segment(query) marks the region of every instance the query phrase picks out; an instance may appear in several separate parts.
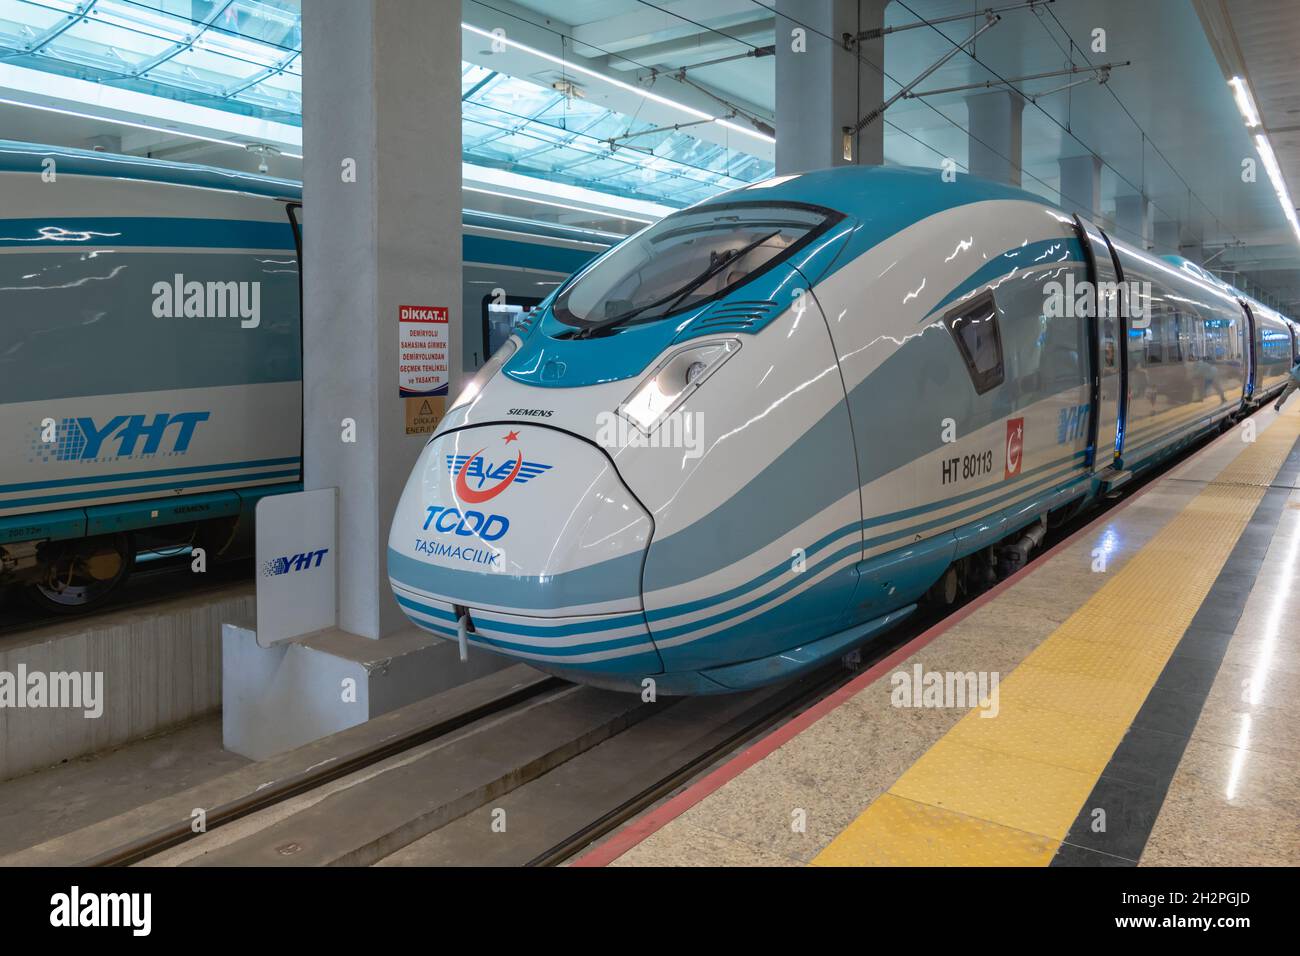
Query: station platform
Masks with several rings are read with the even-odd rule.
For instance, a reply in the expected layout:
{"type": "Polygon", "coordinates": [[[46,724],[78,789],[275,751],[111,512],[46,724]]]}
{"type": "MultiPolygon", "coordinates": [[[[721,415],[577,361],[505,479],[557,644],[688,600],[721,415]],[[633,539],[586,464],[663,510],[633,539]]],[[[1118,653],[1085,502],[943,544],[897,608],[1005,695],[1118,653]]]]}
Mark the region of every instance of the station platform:
{"type": "Polygon", "coordinates": [[[1300,748],[1294,730],[1300,711],[1300,406],[1294,401],[1280,416],[1268,408],[1231,430],[1052,549],[1036,562],[896,650],[828,697],[587,852],[574,865],[981,865],[985,866],[1300,865],[1300,748]],[[979,687],[986,699],[955,697],[958,686],[979,687]],[[923,694],[937,673],[949,695],[923,694]]]}

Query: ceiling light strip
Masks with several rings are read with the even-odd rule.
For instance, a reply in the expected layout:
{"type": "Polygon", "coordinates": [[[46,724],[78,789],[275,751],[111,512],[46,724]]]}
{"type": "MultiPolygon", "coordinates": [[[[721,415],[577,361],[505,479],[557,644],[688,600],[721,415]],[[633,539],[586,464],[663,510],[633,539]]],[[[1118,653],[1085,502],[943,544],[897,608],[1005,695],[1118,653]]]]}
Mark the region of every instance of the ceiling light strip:
{"type": "Polygon", "coordinates": [[[462,188],[467,191],[530,203],[580,212],[599,218],[612,218],[621,219],[649,224],[657,220],[632,215],[625,212],[611,211],[535,198],[530,196],[466,185],[462,188]]]}
{"type": "Polygon", "coordinates": [[[1270,142],[1263,129],[1259,112],[1245,80],[1239,76],[1233,76],[1228,81],[1238,108],[1248,129],[1261,128],[1253,137],[1257,151],[1273,186],[1284,214],[1296,237],[1300,242],[1300,220],[1270,142]]]}
{"type": "MultiPolygon", "coordinates": [[[[160,133],[166,135],[205,141],[246,151],[247,144],[241,142],[170,128],[121,119],[117,117],[90,113],[5,98],[0,98],[0,105],[7,105],[119,125],[160,133]]],[[[297,159],[303,159],[302,154],[280,150],[279,155],[297,159]]]]}
{"type": "Polygon", "coordinates": [[[496,33],[462,22],[462,28],[472,33],[558,65],[566,70],[587,76],[628,92],[682,112],[697,119],[707,120],[729,130],[770,144],[775,143],[775,138],[759,131],[750,129],[647,90],[606,75],[594,70],[526,45],[507,37],[502,33],[496,33]]]}

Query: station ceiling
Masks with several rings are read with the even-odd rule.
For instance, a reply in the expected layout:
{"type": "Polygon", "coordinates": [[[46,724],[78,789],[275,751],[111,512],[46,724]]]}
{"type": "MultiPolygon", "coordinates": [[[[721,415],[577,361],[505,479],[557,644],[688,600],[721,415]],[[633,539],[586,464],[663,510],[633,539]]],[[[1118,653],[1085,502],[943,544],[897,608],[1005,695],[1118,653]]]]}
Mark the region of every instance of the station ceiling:
{"type": "MultiPolygon", "coordinates": [[[[1156,221],[1177,223],[1181,246],[1293,310],[1300,301],[1300,243],[1261,164],[1254,182],[1242,181],[1242,160],[1259,159],[1254,133],[1266,132],[1287,183],[1300,189],[1300,12],[1293,0],[1058,0],[1004,12],[1000,22],[920,84],[918,92],[982,84],[1024,92],[1022,185],[1051,199],[1059,198],[1059,159],[1092,153],[1103,159],[1101,216],[1123,239],[1137,240],[1112,219],[1118,198],[1139,193],[1149,197],[1156,221]],[[1262,128],[1247,130],[1226,79],[1241,75],[1261,114],[1262,128]],[[1119,62],[1102,85],[1090,73],[1017,82],[1019,76],[1119,62]],[[1096,29],[1105,30],[1105,50],[1093,49],[1096,29]]],[[[772,174],[775,85],[773,0],[464,0],[462,87],[465,160],[485,176],[552,181],[606,200],[635,199],[643,216],[772,174]],[[510,42],[493,43],[494,29],[510,42]]],[[[299,0],[0,0],[0,120],[8,136],[256,169],[260,156],[239,152],[240,143],[265,143],[280,153],[265,160],[277,175],[300,176],[302,54],[299,0]]],[[[933,167],[949,156],[964,168],[969,143],[966,98],[978,89],[903,99],[886,112],[885,161],[933,167]]],[[[892,33],[884,43],[885,96],[890,95],[971,34],[982,20],[966,19],[892,33]]],[[[892,0],[886,11],[887,27],[1012,4],[1014,0],[892,0]]]]}

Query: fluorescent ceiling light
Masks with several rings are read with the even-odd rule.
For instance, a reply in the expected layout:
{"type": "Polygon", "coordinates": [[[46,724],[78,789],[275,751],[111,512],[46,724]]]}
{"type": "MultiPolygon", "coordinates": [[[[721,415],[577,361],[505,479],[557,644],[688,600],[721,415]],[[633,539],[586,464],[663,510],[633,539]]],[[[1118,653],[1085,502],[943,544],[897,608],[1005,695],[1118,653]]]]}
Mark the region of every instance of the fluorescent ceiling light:
{"type": "Polygon", "coordinates": [[[1242,77],[1234,76],[1228,82],[1233,91],[1237,105],[1248,127],[1253,128],[1260,125],[1260,118],[1248,88],[1242,77]]]}
{"type": "Polygon", "coordinates": [[[644,200],[635,199],[503,170],[465,162],[462,166],[462,181],[465,186],[489,187],[512,192],[527,200],[535,200],[535,194],[540,193],[551,201],[571,201],[586,208],[621,216],[624,212],[632,214],[631,218],[655,221],[676,211],[676,208],[644,200]]]}
{"type": "MultiPolygon", "coordinates": [[[[240,114],[103,83],[11,65],[0,61],[0,94],[17,100],[19,105],[50,105],[77,116],[79,110],[97,119],[127,124],[143,119],[142,128],[168,127],[171,123],[182,129],[203,131],[223,141],[230,139],[276,145],[284,151],[301,152],[302,134],[301,127],[240,114]]],[[[175,133],[179,131],[168,128],[164,132],[175,133]]]]}
{"type": "Polygon", "coordinates": [[[560,66],[566,70],[585,75],[628,92],[682,112],[696,119],[708,120],[732,131],[769,143],[775,143],[774,138],[758,131],[731,122],[724,118],[720,118],[655,93],[518,42],[507,37],[502,33],[496,33],[462,22],[463,29],[493,41],[501,43],[560,66]]]}
{"type": "Polygon", "coordinates": [[[656,220],[631,215],[626,213],[605,211],[589,207],[556,202],[508,192],[465,185],[463,189],[467,191],[525,202],[570,210],[580,212],[600,218],[617,218],[649,224],[656,220]]]}
{"type": "Polygon", "coordinates": [[[1284,213],[1298,240],[1300,240],[1300,223],[1296,211],[1269,140],[1263,133],[1256,133],[1255,140],[1257,150],[1273,185],[1284,213]]]}
{"type": "MultiPolygon", "coordinates": [[[[243,150],[247,148],[247,144],[239,142],[186,131],[126,120],[115,117],[76,111],[4,98],[0,98],[0,105],[7,105],[119,125],[161,133],[167,135],[210,142],[243,150]]],[[[303,159],[302,154],[280,150],[279,155],[297,159],[303,159]]]]}

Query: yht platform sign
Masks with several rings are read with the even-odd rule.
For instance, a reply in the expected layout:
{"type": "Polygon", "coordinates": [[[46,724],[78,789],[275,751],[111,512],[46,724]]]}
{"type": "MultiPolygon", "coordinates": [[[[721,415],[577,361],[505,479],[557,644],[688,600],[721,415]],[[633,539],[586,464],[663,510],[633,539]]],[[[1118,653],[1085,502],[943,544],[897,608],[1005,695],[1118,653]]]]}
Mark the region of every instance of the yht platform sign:
{"type": "Polygon", "coordinates": [[[265,496],[258,500],[255,511],[256,597],[256,640],[264,648],[336,625],[337,618],[337,581],[336,536],[337,488],[265,496]]]}
{"type": "Polygon", "coordinates": [[[449,309],[437,306],[401,305],[399,309],[399,389],[405,405],[405,430],[407,434],[432,433],[444,414],[449,384],[449,309]]]}

